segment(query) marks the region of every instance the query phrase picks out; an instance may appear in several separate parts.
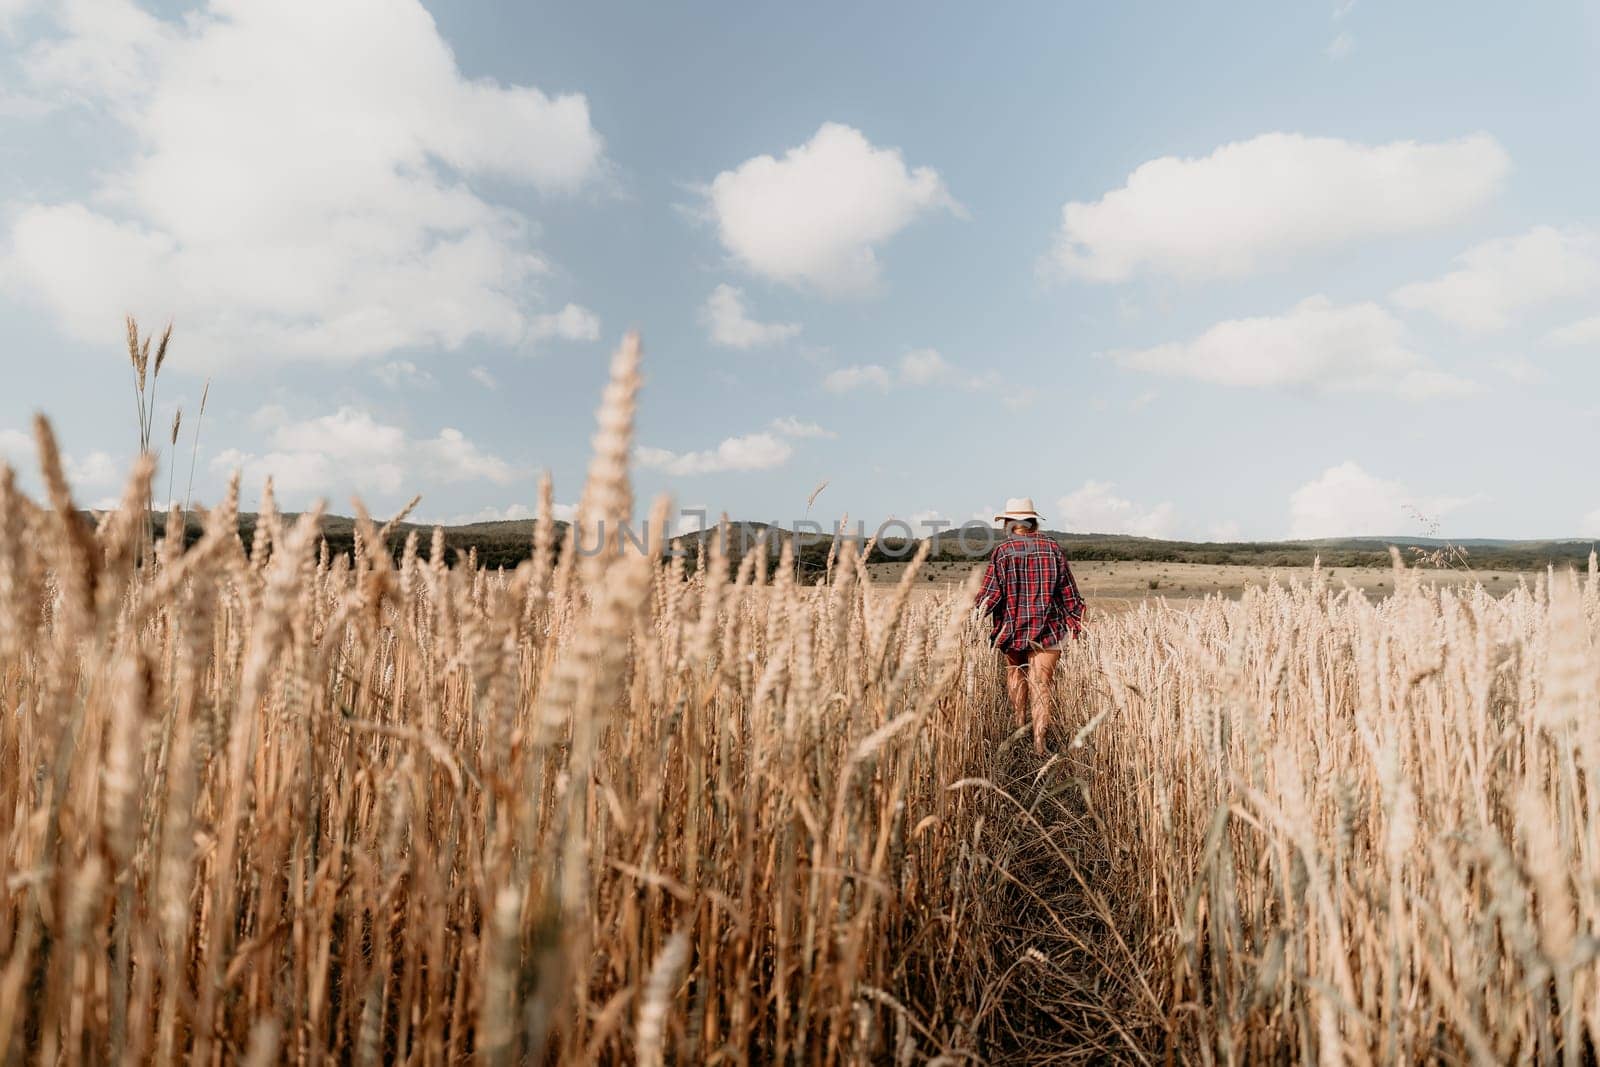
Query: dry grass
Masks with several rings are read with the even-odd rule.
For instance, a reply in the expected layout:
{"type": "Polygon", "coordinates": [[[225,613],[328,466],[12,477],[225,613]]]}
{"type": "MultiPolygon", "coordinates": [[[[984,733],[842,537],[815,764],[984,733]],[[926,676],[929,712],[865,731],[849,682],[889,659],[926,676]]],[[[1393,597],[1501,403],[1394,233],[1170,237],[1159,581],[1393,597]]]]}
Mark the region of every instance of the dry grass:
{"type": "MultiPolygon", "coordinates": [[[[48,506],[26,500],[0,471],[0,1042],[7,1061],[578,1062],[1158,1062],[1586,1062],[1600,1033],[1595,934],[1600,918],[1600,726],[1595,645],[1600,593],[1559,576],[1505,596],[1425,587],[1401,569],[1397,595],[1377,603],[1314,581],[1185,608],[1153,603],[1102,621],[1063,662],[1064,735],[1043,764],[1006,733],[994,665],[970,616],[971,582],[927,596],[913,567],[896,586],[875,585],[847,543],[821,586],[803,587],[752,552],[735,573],[715,557],[692,578],[610,536],[593,556],[557,543],[545,484],[532,559],[510,574],[446,565],[411,539],[392,557],[386,529],[363,517],[353,559],[320,551],[314,514],[289,526],[266,499],[252,545],[239,542],[236,488],[186,553],[170,538],[139,566],[148,460],[96,531],[79,522],[47,425],[39,425],[48,506]]],[[[631,340],[615,360],[574,535],[590,546],[634,509],[627,468],[639,359],[631,340]]]]}
{"type": "MultiPolygon", "coordinates": [[[[1082,594],[1091,602],[1096,620],[1135,608],[1147,600],[1163,600],[1186,609],[1213,595],[1238,600],[1248,588],[1309,582],[1314,568],[1202,564],[1171,561],[1120,561],[1074,560],[1072,566],[1082,594]]],[[[1497,597],[1525,586],[1531,589],[1543,571],[1478,570],[1469,572],[1458,569],[1424,567],[1412,571],[1426,586],[1451,588],[1465,592],[1480,584],[1497,597]]],[[[1328,586],[1341,592],[1348,585],[1373,600],[1388,598],[1396,591],[1393,566],[1347,567],[1320,570],[1328,586]]],[[[971,564],[933,563],[922,569],[917,589],[935,594],[947,591],[947,585],[965,580],[971,564]]],[[[875,582],[895,584],[903,576],[904,564],[876,563],[868,565],[875,582]]]]}

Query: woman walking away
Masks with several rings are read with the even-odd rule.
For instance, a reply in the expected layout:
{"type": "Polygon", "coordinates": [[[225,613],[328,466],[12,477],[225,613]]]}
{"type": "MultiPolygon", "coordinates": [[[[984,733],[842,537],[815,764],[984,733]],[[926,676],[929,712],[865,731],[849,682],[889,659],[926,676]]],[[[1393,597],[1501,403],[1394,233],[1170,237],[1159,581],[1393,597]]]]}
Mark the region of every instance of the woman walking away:
{"type": "Polygon", "coordinates": [[[1054,674],[1064,640],[1080,635],[1085,606],[1061,546],[1039,532],[1040,518],[1030,497],[1008,499],[1005,511],[995,517],[1009,535],[992,553],[978,600],[980,609],[994,616],[993,644],[1006,660],[1006,688],[1017,726],[1025,726],[1031,706],[1035,752],[1042,756],[1054,698],[1054,674]]]}

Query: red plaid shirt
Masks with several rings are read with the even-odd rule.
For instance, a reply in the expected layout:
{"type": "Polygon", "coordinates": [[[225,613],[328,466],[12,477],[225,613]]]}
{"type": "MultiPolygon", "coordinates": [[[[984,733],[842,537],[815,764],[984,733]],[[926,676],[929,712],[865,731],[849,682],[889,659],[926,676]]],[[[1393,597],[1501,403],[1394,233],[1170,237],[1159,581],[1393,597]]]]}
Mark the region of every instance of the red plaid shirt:
{"type": "Polygon", "coordinates": [[[1008,538],[993,550],[978,599],[979,607],[994,616],[993,644],[1004,652],[1057,648],[1068,635],[1076,636],[1081,630],[1085,607],[1063,549],[1053,540],[1038,533],[1008,538]]]}

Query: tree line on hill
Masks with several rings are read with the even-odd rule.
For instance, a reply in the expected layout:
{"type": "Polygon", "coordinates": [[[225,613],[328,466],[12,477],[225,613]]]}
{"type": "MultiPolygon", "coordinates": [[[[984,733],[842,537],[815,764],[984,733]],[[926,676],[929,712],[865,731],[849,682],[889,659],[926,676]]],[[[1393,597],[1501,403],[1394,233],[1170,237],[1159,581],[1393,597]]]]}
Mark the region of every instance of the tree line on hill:
{"type": "MultiPolygon", "coordinates": [[[[1549,567],[1584,566],[1595,543],[1584,540],[1511,541],[1485,540],[1450,543],[1433,537],[1352,538],[1311,541],[1251,542],[1196,542],[1046,531],[1076,561],[1160,562],[1267,567],[1307,567],[1319,558],[1325,567],[1389,566],[1389,546],[1398,547],[1407,559],[1444,549],[1461,554],[1463,564],[1477,570],[1531,571],[1549,567]]],[[[533,523],[529,519],[443,527],[448,562],[455,564],[474,558],[480,566],[511,569],[531,556],[533,523]]],[[[798,570],[804,575],[824,573],[836,539],[829,534],[796,533],[763,523],[733,522],[725,529],[724,552],[735,564],[758,545],[764,532],[768,551],[776,560],[782,540],[793,540],[798,570]]],[[[929,560],[940,564],[983,561],[1003,536],[1002,531],[972,528],[935,534],[929,560]]],[[[721,527],[675,536],[664,550],[682,553],[692,573],[721,527]]],[[[910,560],[920,543],[917,538],[888,537],[872,542],[868,563],[890,563],[910,560]]],[[[330,515],[323,520],[323,535],[332,554],[353,551],[354,520],[330,515]]],[[[421,555],[429,554],[433,526],[403,522],[394,527],[390,547],[397,557],[409,532],[418,532],[421,555]]],[[[239,517],[240,535],[248,545],[252,539],[257,516],[247,512],[239,517]]],[[[198,537],[201,528],[195,519],[186,532],[189,541],[198,537]]],[[[558,522],[563,538],[568,524],[558,522]]]]}

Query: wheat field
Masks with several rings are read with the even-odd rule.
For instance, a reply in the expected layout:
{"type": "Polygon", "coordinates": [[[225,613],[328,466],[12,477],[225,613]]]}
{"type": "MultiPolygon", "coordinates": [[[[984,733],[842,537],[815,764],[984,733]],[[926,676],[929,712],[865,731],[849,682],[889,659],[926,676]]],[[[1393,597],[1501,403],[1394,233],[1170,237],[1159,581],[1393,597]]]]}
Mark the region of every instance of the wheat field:
{"type": "MultiPolygon", "coordinates": [[[[312,513],[289,523],[265,495],[252,544],[237,536],[238,482],[185,551],[178,512],[147,546],[151,461],[135,468],[119,511],[82,523],[47,422],[38,423],[44,501],[31,501],[0,471],[0,1044],[7,1062],[961,1063],[1026,1062],[1583,1063],[1600,1047],[1600,695],[1600,583],[1555,573],[1505,596],[1427,585],[1397,565],[1395,594],[1377,603],[1322,578],[1189,606],[1150,604],[1098,621],[1063,661],[1055,754],[1038,761],[1011,731],[994,662],[971,610],[976,581],[913,597],[916,564],[893,586],[874,586],[848,542],[822,583],[797,585],[788,555],[658,560],[615,534],[635,509],[628,471],[641,354],[631,338],[614,359],[577,520],[559,544],[546,481],[530,561],[492,574],[362,516],[354,556],[328,556],[312,513]]],[[[657,545],[667,502],[650,508],[657,545]]]]}

